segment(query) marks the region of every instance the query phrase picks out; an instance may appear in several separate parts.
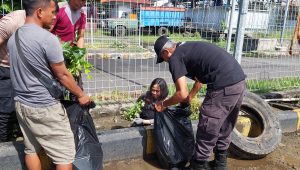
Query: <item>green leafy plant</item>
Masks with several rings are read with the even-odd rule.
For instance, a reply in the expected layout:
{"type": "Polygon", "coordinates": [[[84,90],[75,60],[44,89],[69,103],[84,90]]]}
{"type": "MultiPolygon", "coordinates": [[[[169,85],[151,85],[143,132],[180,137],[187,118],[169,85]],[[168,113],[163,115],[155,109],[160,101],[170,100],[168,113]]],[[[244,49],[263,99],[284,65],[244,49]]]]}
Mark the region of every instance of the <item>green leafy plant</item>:
{"type": "Polygon", "coordinates": [[[224,32],[225,30],[226,28],[227,30],[227,25],[226,20],[222,19],[220,22],[221,31],[224,32]]]}
{"type": "Polygon", "coordinates": [[[2,14],[6,14],[11,12],[15,10],[20,10],[21,8],[21,1],[17,0],[3,0],[1,5],[0,6],[0,13],[2,14]]]}
{"type": "Polygon", "coordinates": [[[123,114],[122,115],[125,120],[131,121],[135,118],[140,114],[141,110],[145,103],[143,103],[145,102],[141,100],[137,102],[134,105],[128,109],[127,109],[121,113],[123,114]]]}
{"type": "Polygon", "coordinates": [[[111,46],[111,48],[116,48],[123,49],[128,47],[128,45],[124,43],[119,41],[115,41],[111,46]]]}
{"type": "Polygon", "coordinates": [[[190,109],[192,113],[190,117],[192,120],[198,120],[199,118],[200,111],[199,110],[201,106],[201,103],[199,98],[195,97],[195,99],[194,97],[190,103],[190,109]]]}
{"type": "Polygon", "coordinates": [[[198,31],[194,33],[194,37],[201,38],[201,35],[198,31]]]}
{"type": "Polygon", "coordinates": [[[63,54],[66,61],[66,65],[71,74],[75,76],[78,76],[83,69],[85,71],[83,72],[87,75],[88,79],[91,79],[93,77],[88,73],[90,73],[90,69],[94,68],[93,67],[89,62],[85,60],[85,56],[87,52],[86,53],[86,48],[80,48],[76,46],[72,46],[71,47],[70,42],[64,42],[62,46],[63,50],[63,54]]]}

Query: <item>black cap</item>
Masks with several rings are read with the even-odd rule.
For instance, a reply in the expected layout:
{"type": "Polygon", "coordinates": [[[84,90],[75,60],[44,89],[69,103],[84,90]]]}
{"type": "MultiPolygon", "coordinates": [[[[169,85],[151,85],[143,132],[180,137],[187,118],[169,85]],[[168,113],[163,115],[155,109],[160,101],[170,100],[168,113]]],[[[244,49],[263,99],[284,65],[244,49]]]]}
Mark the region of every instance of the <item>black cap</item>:
{"type": "Polygon", "coordinates": [[[156,40],[154,45],[154,49],[157,55],[157,62],[155,63],[160,63],[164,61],[162,57],[161,58],[160,53],[163,47],[169,40],[167,37],[168,36],[162,35],[164,36],[161,36],[156,40]]]}

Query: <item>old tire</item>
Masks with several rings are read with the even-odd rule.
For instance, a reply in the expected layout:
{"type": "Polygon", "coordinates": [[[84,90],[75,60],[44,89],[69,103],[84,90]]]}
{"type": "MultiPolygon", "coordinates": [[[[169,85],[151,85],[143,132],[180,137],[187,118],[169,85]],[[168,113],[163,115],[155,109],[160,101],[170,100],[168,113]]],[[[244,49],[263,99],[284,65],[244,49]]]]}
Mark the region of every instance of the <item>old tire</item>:
{"type": "MultiPolygon", "coordinates": [[[[237,124],[236,126],[231,134],[232,142],[229,149],[230,153],[236,156],[241,159],[259,159],[264,157],[268,154],[275,150],[278,146],[282,138],[282,134],[279,122],[278,116],[272,112],[271,108],[268,103],[263,100],[258,96],[250,92],[246,92],[244,98],[239,116],[245,116],[252,119],[252,122],[256,122],[257,127],[256,127],[256,132],[249,136],[245,136],[237,130],[237,124]]],[[[253,126],[252,128],[252,123],[250,129],[255,129],[253,126]]]]}
{"type": "Polygon", "coordinates": [[[168,28],[164,27],[160,27],[158,30],[158,34],[159,36],[164,35],[168,35],[169,33],[169,32],[168,28]]]}

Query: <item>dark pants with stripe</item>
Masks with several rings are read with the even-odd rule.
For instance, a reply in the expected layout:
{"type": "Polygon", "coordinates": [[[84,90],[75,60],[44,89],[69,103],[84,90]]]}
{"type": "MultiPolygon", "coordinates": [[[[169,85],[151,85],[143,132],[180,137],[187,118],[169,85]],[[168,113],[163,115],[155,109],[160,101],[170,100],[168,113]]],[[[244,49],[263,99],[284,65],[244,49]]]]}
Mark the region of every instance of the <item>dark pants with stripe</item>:
{"type": "Polygon", "coordinates": [[[218,150],[227,150],[231,141],[230,135],[234,127],[239,113],[243,98],[244,94],[245,86],[245,80],[235,84],[224,88],[219,90],[210,91],[208,90],[200,110],[201,115],[199,121],[196,137],[196,151],[194,155],[194,160],[201,161],[208,160],[214,148],[218,150]]]}
{"type": "Polygon", "coordinates": [[[11,136],[13,127],[17,124],[17,120],[14,106],[13,91],[12,83],[11,82],[9,68],[0,66],[0,142],[8,141],[11,136]]]}

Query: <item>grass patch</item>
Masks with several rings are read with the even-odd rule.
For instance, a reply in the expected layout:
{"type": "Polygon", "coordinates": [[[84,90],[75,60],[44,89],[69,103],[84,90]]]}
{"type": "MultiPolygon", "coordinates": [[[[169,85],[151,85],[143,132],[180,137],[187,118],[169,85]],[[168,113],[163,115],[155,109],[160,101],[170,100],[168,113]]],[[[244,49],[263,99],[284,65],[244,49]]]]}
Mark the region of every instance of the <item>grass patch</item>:
{"type": "MultiPolygon", "coordinates": [[[[170,34],[169,37],[171,39],[177,42],[190,41],[208,41],[205,39],[197,36],[193,36],[185,37],[181,34],[175,33],[174,34],[170,34]]],[[[145,44],[153,45],[154,44],[156,40],[159,36],[151,35],[144,35],[142,36],[141,37],[141,41],[145,44]]]]}
{"type": "MultiPolygon", "coordinates": [[[[264,33],[260,32],[254,33],[252,37],[255,38],[274,38],[278,39],[281,38],[281,31],[270,31],[272,32],[264,33]]],[[[293,37],[294,33],[294,28],[286,28],[282,37],[285,39],[291,39],[293,37]]]]}
{"type": "MultiPolygon", "coordinates": [[[[92,35],[95,37],[99,37],[94,39],[93,43],[92,45],[89,39],[91,38],[87,38],[86,45],[87,49],[92,49],[107,48],[113,50],[118,49],[120,52],[120,49],[126,49],[126,51],[133,52],[142,52],[146,50],[142,48],[138,45],[138,35],[130,35],[122,37],[117,37],[107,36],[110,34],[106,31],[102,30],[98,30],[92,35]]],[[[214,41],[211,36],[210,39],[205,38],[201,37],[199,33],[198,32],[190,35],[175,33],[169,35],[170,39],[171,39],[177,42],[192,41],[200,41],[212,43],[222,48],[226,48],[226,39],[219,38],[214,41]]],[[[141,45],[153,45],[159,36],[153,35],[141,35],[141,45]]],[[[91,37],[91,33],[87,31],[86,36],[87,37],[91,37]]],[[[231,48],[233,49],[234,45],[233,41],[231,44],[231,48]]]]}
{"type": "Polygon", "coordinates": [[[286,90],[295,89],[300,87],[300,78],[296,77],[289,77],[287,78],[282,78],[266,80],[247,80],[247,89],[250,91],[258,93],[268,93],[274,91],[281,91],[286,90]]]}
{"type": "Polygon", "coordinates": [[[149,51],[140,46],[134,45],[128,45],[124,43],[117,42],[111,43],[110,44],[106,43],[94,42],[93,45],[89,43],[90,44],[86,44],[86,48],[89,49],[95,50],[96,49],[101,49],[107,52],[112,53],[129,53],[127,52],[132,53],[138,53],[145,52],[149,51]]]}

